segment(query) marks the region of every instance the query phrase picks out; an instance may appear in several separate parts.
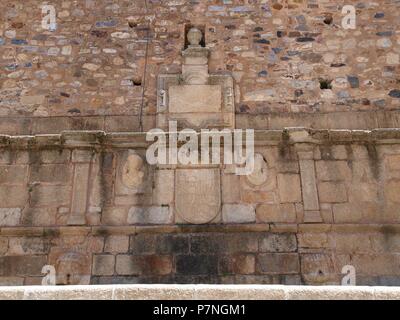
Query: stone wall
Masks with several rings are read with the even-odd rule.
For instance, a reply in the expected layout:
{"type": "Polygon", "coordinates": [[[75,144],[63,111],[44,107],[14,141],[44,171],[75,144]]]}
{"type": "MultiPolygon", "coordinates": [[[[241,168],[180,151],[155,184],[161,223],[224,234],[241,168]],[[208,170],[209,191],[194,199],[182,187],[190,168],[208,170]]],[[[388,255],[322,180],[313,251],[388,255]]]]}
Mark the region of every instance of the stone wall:
{"type": "Polygon", "coordinates": [[[191,25],[199,26],[205,33],[205,43],[211,49],[210,68],[211,72],[230,71],[234,76],[236,117],[237,127],[272,129],[295,126],[323,128],[365,129],[400,127],[398,78],[400,46],[398,11],[400,3],[390,0],[366,1],[290,0],[286,1],[246,0],[219,0],[209,1],[187,0],[142,0],[86,1],[55,0],[51,1],[57,12],[57,28],[54,32],[43,29],[42,22],[44,15],[38,1],[2,0],[0,6],[0,134],[27,134],[58,133],[64,130],[101,130],[109,132],[141,131],[155,126],[157,76],[162,73],[180,73],[182,61],[181,52],[185,47],[185,30],[191,25]],[[355,30],[343,30],[341,8],[346,4],[354,5],[357,11],[357,25],[355,30]]]}
{"type": "Polygon", "coordinates": [[[256,157],[264,169],[250,176],[236,176],[230,166],[196,168],[204,173],[219,172],[212,185],[222,197],[206,224],[196,224],[199,211],[188,205],[183,212],[179,203],[187,199],[178,197],[176,181],[184,168],[177,166],[151,166],[142,160],[148,143],[143,133],[66,132],[56,135],[16,136],[0,136],[0,284],[13,285],[41,284],[43,265],[55,266],[58,284],[161,283],[245,283],[268,284],[340,284],[342,266],[351,265],[355,266],[358,285],[399,285],[400,219],[399,205],[400,179],[400,131],[395,129],[366,131],[286,129],[255,132],[256,157]]]}

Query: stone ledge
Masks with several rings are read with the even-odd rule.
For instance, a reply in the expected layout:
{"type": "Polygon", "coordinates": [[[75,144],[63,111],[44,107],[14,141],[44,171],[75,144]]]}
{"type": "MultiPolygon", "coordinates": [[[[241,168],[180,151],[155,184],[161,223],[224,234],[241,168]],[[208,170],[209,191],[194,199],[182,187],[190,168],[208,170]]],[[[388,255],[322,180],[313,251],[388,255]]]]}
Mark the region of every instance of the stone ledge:
{"type": "Polygon", "coordinates": [[[68,235],[79,235],[86,236],[90,234],[94,236],[111,235],[129,235],[143,233],[153,234],[160,233],[180,234],[195,233],[242,233],[259,232],[282,233],[295,233],[320,232],[324,233],[331,232],[337,233],[368,232],[381,232],[400,233],[400,224],[301,224],[261,224],[255,223],[253,224],[227,224],[193,225],[164,225],[142,226],[73,226],[47,227],[31,227],[27,226],[9,227],[4,227],[0,228],[0,236],[13,236],[48,237],[68,235]]]}
{"type": "MultiPolygon", "coordinates": [[[[23,149],[70,148],[96,148],[100,149],[109,148],[145,148],[151,145],[154,141],[146,141],[146,133],[135,132],[117,133],[107,133],[103,131],[64,131],[59,134],[30,135],[20,136],[0,135],[0,148],[23,149]]],[[[400,144],[400,128],[377,129],[371,130],[323,130],[300,127],[292,127],[281,130],[255,130],[255,146],[270,145],[305,143],[313,144],[364,143],[391,144],[400,144]]]]}
{"type": "Polygon", "coordinates": [[[272,285],[112,285],[108,286],[61,286],[47,287],[43,286],[21,287],[0,287],[0,300],[105,300],[389,300],[395,300],[400,299],[400,287],[375,287],[317,286],[294,286],[272,285]]]}

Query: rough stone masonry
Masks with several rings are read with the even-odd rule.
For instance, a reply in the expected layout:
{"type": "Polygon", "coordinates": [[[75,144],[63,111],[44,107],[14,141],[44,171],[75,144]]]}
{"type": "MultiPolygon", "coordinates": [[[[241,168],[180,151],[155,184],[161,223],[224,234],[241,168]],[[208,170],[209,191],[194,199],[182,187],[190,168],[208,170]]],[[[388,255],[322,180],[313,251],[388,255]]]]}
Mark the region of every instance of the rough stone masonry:
{"type": "Polygon", "coordinates": [[[42,268],[47,265],[55,267],[57,284],[185,283],[340,284],[342,266],[355,266],[358,285],[400,285],[400,129],[400,100],[399,67],[400,59],[399,2],[386,0],[366,1],[299,0],[273,1],[122,0],[50,1],[56,10],[56,30],[43,30],[41,4],[36,1],[4,0],[0,5],[0,285],[40,285],[43,278],[42,268]],[[249,176],[237,176],[230,165],[189,166],[175,165],[150,166],[146,162],[146,130],[157,127],[163,128],[170,119],[178,121],[179,127],[255,128],[256,171],[249,176]],[[356,29],[342,29],[342,7],[346,4],[355,5],[357,16],[356,29]]]}

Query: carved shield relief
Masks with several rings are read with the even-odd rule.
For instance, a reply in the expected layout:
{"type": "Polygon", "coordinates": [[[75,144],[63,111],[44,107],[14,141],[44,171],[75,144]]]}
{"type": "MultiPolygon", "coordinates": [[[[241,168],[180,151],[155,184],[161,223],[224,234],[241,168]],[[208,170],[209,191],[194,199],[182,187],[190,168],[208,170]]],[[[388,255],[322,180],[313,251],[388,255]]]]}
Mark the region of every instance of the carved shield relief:
{"type": "Polygon", "coordinates": [[[177,214],[186,222],[194,224],[203,224],[208,223],[215,219],[219,214],[221,205],[220,190],[220,173],[219,169],[176,169],[176,181],[175,206],[177,214]]]}

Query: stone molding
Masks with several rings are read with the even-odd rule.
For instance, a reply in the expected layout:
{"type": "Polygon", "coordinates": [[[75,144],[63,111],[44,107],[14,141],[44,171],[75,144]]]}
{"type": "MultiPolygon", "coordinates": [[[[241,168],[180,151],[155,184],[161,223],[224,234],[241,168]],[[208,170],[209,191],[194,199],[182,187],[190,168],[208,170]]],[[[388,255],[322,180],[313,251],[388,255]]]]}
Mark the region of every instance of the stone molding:
{"type": "Polygon", "coordinates": [[[91,286],[58,286],[4,287],[0,288],[0,300],[395,300],[400,299],[400,287],[375,287],[327,286],[294,286],[272,285],[114,285],[100,286],[95,285],[91,286]]]}
{"type": "MultiPolygon", "coordinates": [[[[103,131],[64,131],[59,134],[29,135],[16,136],[12,135],[0,135],[0,148],[21,149],[39,149],[51,147],[72,149],[77,148],[145,148],[153,143],[146,141],[146,133],[133,132],[131,133],[107,133],[103,131]]],[[[290,145],[297,144],[349,143],[365,143],[388,144],[396,144],[400,143],[400,129],[396,128],[365,130],[322,130],[297,127],[294,127],[281,130],[255,130],[255,146],[268,145],[277,145],[281,143],[285,143],[290,145]]]]}
{"type": "Polygon", "coordinates": [[[391,232],[396,233],[400,233],[400,224],[322,224],[316,223],[310,224],[306,223],[302,224],[278,224],[272,223],[268,224],[264,223],[241,224],[223,225],[219,224],[201,225],[165,225],[143,226],[95,226],[91,227],[85,226],[38,227],[4,227],[0,228],[0,236],[15,237],[21,236],[38,237],[50,237],[56,235],[62,236],[73,235],[87,236],[88,235],[130,235],[142,233],[167,233],[174,234],[197,233],[211,233],[215,232],[224,233],[261,232],[284,233],[304,233],[308,232],[325,233],[329,232],[342,233],[358,233],[381,232],[390,228],[391,232]]]}

